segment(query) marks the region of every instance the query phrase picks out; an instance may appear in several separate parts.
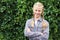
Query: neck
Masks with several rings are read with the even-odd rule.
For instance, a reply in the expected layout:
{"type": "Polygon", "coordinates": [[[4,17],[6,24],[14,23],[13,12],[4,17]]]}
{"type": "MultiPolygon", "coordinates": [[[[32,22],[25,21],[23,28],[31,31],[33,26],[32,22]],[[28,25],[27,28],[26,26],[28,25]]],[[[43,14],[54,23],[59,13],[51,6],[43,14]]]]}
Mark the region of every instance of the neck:
{"type": "Polygon", "coordinates": [[[41,18],[39,17],[34,17],[35,20],[39,20],[41,18]]]}

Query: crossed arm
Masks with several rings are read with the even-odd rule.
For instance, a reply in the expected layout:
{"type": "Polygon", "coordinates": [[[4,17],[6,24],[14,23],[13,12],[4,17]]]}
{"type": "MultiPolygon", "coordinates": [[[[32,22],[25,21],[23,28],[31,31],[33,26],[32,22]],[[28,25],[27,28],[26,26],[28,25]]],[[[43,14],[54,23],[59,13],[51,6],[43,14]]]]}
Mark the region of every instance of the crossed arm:
{"type": "Polygon", "coordinates": [[[30,30],[27,26],[24,31],[25,36],[30,37],[36,37],[42,35],[44,34],[39,32],[34,32],[30,31],[30,30]]]}
{"type": "Polygon", "coordinates": [[[29,29],[28,24],[28,22],[26,22],[26,25],[24,31],[24,35],[27,37],[35,37],[42,36],[43,38],[47,38],[48,40],[49,32],[49,24],[48,27],[46,29],[46,31],[45,29],[43,33],[41,32],[33,32],[29,29]]]}

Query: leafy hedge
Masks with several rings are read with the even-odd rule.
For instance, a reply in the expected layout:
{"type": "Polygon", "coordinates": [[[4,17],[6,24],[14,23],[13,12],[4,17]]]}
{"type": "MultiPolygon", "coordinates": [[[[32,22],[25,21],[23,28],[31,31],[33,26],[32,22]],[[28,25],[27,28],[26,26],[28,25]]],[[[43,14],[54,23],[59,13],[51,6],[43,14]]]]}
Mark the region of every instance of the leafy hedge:
{"type": "Polygon", "coordinates": [[[28,39],[24,36],[24,32],[25,24],[26,20],[31,18],[32,16],[33,11],[32,13],[32,7],[35,2],[39,1],[43,3],[45,8],[44,11],[44,13],[45,19],[49,21],[50,25],[50,33],[49,40],[59,40],[60,38],[60,24],[59,26],[60,22],[60,0],[0,0],[0,40],[26,40],[28,39]]]}

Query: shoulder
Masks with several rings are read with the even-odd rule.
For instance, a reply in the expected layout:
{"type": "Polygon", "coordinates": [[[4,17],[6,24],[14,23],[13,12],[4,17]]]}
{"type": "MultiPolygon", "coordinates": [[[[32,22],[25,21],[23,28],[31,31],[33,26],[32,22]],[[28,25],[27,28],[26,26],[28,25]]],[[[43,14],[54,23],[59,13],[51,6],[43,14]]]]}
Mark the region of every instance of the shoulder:
{"type": "Polygon", "coordinates": [[[44,19],[43,21],[48,25],[49,25],[49,22],[48,21],[44,19]]]}
{"type": "Polygon", "coordinates": [[[32,21],[32,17],[30,20],[29,18],[26,22],[26,23],[30,23],[32,21]]]}

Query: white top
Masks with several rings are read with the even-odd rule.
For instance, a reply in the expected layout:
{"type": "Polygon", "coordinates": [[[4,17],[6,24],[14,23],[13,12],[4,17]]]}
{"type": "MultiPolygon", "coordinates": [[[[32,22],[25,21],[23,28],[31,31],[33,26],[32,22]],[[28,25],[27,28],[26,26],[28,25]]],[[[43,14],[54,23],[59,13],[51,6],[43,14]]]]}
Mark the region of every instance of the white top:
{"type": "Polygon", "coordinates": [[[37,20],[35,20],[35,26],[37,26],[37,20]]]}

